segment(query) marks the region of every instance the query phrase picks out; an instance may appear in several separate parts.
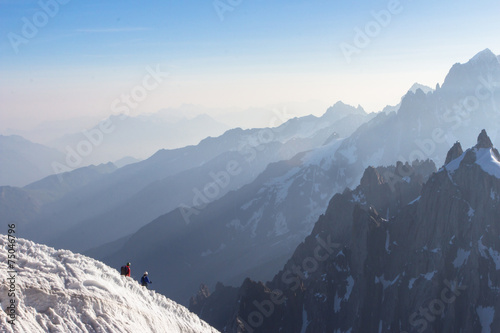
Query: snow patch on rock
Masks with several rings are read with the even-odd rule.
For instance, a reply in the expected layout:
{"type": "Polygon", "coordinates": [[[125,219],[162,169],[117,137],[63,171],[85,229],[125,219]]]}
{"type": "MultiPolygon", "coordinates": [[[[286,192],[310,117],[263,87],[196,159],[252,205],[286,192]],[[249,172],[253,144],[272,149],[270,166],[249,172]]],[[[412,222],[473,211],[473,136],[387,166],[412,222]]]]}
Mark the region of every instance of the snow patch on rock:
{"type": "Polygon", "coordinates": [[[490,327],[493,322],[495,311],[496,310],[492,307],[482,307],[480,306],[476,308],[476,309],[481,325],[482,329],[481,333],[490,333],[491,331],[491,327],[490,327]]]}
{"type": "Polygon", "coordinates": [[[476,151],[476,161],[475,163],[479,165],[485,172],[496,177],[496,178],[500,179],[500,162],[495,157],[492,148],[481,148],[476,151]]]}
{"type": "Polygon", "coordinates": [[[471,252],[472,251],[467,251],[463,249],[458,249],[457,254],[457,256],[453,262],[454,267],[457,268],[458,268],[465,264],[467,261],[471,252]]]}

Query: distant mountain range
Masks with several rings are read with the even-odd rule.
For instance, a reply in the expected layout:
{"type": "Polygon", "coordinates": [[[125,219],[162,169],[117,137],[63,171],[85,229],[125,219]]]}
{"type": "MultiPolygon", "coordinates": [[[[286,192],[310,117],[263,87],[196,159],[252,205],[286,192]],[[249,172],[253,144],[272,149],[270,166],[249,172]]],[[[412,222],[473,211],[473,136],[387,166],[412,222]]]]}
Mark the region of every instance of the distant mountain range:
{"type": "MultiPolygon", "coordinates": [[[[203,200],[208,202],[221,197],[228,192],[250,182],[272,162],[290,158],[299,152],[312,149],[341,134],[347,136],[363,123],[372,117],[359,108],[354,108],[338,102],[321,117],[312,116],[292,119],[279,127],[247,130],[234,129],[217,138],[207,138],[198,145],[172,150],[161,150],[145,161],[127,165],[107,175],[67,192],[63,196],[37,207],[35,216],[21,220],[27,237],[56,246],[66,247],[78,251],[83,251],[131,234],[153,219],[179,206],[190,207],[196,202],[198,190],[206,194],[210,184],[220,182],[217,177],[227,174],[227,168],[237,164],[236,171],[241,170],[237,175],[230,176],[230,181],[222,180],[223,185],[217,185],[216,192],[203,195],[203,200]],[[95,228],[99,228],[101,232],[91,237],[84,236],[94,233],[95,228]]],[[[17,212],[25,210],[24,204],[14,205],[10,211],[12,216],[23,216],[17,212]]],[[[47,194],[39,192],[29,194],[33,201],[47,194]]]]}
{"type": "Polygon", "coordinates": [[[7,186],[0,186],[0,219],[9,223],[17,223],[21,229],[26,228],[31,228],[29,222],[38,218],[43,208],[53,202],[61,199],[67,195],[84,187],[88,184],[94,181],[98,181],[107,174],[111,173],[117,169],[114,164],[110,163],[104,165],[84,167],[73,171],[57,175],[48,176],[38,181],[32,183],[22,188],[7,186]]]}
{"type": "Polygon", "coordinates": [[[43,144],[31,142],[18,135],[0,136],[0,166],[2,170],[0,177],[0,185],[23,186],[49,175],[70,171],[81,167],[117,161],[117,166],[123,166],[131,163],[130,159],[135,162],[149,157],[160,149],[182,147],[195,144],[210,136],[218,136],[225,132],[229,127],[203,114],[189,119],[181,117],[173,119],[160,113],[133,117],[124,115],[112,116],[96,124],[86,127],[93,118],[87,118],[46,123],[30,131],[20,131],[8,130],[7,132],[20,133],[45,143],[43,144]],[[54,133],[65,133],[61,137],[53,138],[54,133]],[[129,159],[128,163],[125,158],[129,159]]]}
{"type": "MultiPolygon", "coordinates": [[[[168,260],[169,266],[152,267],[156,274],[168,276],[170,271],[183,272],[171,278],[171,283],[160,286],[161,291],[180,302],[185,303],[190,292],[203,281],[213,288],[217,280],[230,284],[239,284],[246,276],[262,280],[270,279],[285,262],[293,250],[311,231],[317,218],[327,208],[330,197],[348,187],[354,188],[368,166],[391,165],[397,161],[410,162],[431,159],[440,166],[444,161],[443,157],[459,135],[468,143],[472,131],[479,133],[481,124],[497,134],[500,115],[495,105],[500,105],[499,87],[493,86],[488,98],[483,98],[476,109],[470,109],[467,119],[463,113],[454,114],[453,107],[473,97],[483,78],[495,82],[500,82],[500,64],[490,50],[485,50],[465,64],[453,66],[442,87],[426,94],[420,89],[405,95],[398,111],[389,114],[381,113],[362,125],[351,135],[345,139],[332,139],[327,145],[297,155],[292,159],[272,164],[250,184],[215,201],[190,216],[190,224],[186,225],[182,207],[155,220],[131,237],[112,254],[109,247],[95,252],[111,264],[116,264],[122,256],[134,258],[147,268],[159,260],[168,260]],[[457,77],[455,73],[467,73],[457,77]],[[455,79],[460,80],[462,84],[455,83],[455,79]],[[459,84],[460,90],[453,88],[459,84]]],[[[398,175],[384,175],[390,184],[400,180],[398,175]]]]}
{"type": "Polygon", "coordinates": [[[0,135],[0,185],[23,186],[54,173],[54,169],[52,165],[55,162],[64,162],[64,155],[60,152],[54,149],[38,144],[29,141],[19,136],[6,136],[0,135]]]}
{"type": "Polygon", "coordinates": [[[148,158],[160,149],[169,149],[197,144],[208,136],[219,136],[230,128],[206,115],[199,115],[190,119],[180,117],[174,120],[164,116],[160,113],[136,116],[114,115],[92,127],[72,134],[68,134],[50,142],[48,145],[66,153],[69,149],[77,151],[79,145],[82,141],[91,142],[93,151],[87,156],[81,156],[82,161],[80,166],[103,163],[118,160],[127,156],[143,159],[148,158]],[[103,123],[107,124],[104,132],[101,127],[103,123]]]}
{"type": "MultiPolygon", "coordinates": [[[[0,204],[9,208],[6,214],[20,219],[20,230],[29,238],[58,247],[87,252],[113,266],[128,260],[135,262],[138,268],[166,278],[154,286],[157,290],[181,303],[187,304],[188,299],[203,281],[211,288],[220,280],[225,284],[239,285],[247,277],[260,280],[272,279],[283,266],[297,247],[315,228],[315,223],[338,193],[348,192],[359,184],[368,166],[397,166],[376,169],[386,187],[395,192],[404,183],[413,184],[409,193],[401,193],[397,203],[388,203],[381,218],[388,220],[416,196],[435,165],[444,165],[446,153],[458,138],[467,147],[475,144],[477,134],[485,127],[495,145],[500,139],[500,61],[490,50],[484,50],[464,64],[454,64],[443,84],[434,90],[416,85],[403,97],[399,106],[378,114],[366,114],[362,108],[349,106],[339,102],[327,110],[322,117],[309,116],[291,119],[278,127],[246,130],[233,129],[218,137],[205,139],[195,146],[159,151],[146,160],[92,177],[89,170],[84,171],[86,181],[58,187],[59,196],[48,196],[46,187],[35,193],[31,188],[9,188],[0,199],[0,204]]],[[[365,202],[360,193],[356,200],[365,202]]]]}
{"type": "MultiPolygon", "coordinates": [[[[416,83],[407,91],[410,92],[416,93],[419,89],[426,94],[435,90],[427,86],[417,83],[416,83]]],[[[401,106],[401,103],[398,104],[394,106],[387,105],[382,111],[383,113],[387,113],[388,114],[392,112],[397,112],[401,106]]]]}

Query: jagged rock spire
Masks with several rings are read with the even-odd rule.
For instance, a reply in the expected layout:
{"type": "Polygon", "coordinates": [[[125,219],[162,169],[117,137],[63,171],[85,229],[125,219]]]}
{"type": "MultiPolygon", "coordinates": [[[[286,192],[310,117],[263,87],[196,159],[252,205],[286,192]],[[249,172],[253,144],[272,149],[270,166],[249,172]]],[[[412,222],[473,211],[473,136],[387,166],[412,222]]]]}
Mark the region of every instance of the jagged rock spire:
{"type": "Polygon", "coordinates": [[[375,168],[370,166],[366,169],[362,178],[359,184],[363,187],[370,188],[374,188],[374,187],[383,183],[383,179],[375,168]]]}
{"type": "Polygon", "coordinates": [[[457,141],[448,152],[446,157],[445,164],[446,165],[463,154],[463,150],[461,146],[460,142],[457,141]]]}
{"type": "Polygon", "coordinates": [[[477,141],[477,146],[476,144],[475,148],[493,148],[493,145],[489,137],[484,129],[483,129],[479,135],[477,141]]]}

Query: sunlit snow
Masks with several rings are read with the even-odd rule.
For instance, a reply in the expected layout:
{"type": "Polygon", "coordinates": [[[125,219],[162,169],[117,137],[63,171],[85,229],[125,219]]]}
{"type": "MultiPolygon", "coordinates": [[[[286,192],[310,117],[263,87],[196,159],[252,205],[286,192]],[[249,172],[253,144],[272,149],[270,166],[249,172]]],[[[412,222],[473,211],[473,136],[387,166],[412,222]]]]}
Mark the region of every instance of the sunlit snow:
{"type": "Polygon", "coordinates": [[[475,163],[479,165],[483,170],[489,174],[494,176],[500,179],[500,162],[495,157],[491,148],[480,148],[476,153],[476,161],[475,163]]]}
{"type": "MultiPolygon", "coordinates": [[[[4,311],[0,312],[0,326],[2,332],[173,332],[183,333],[218,332],[182,306],[160,294],[145,288],[132,278],[120,276],[119,271],[93,259],[65,250],[58,250],[21,239],[17,239],[16,247],[16,303],[17,318],[14,331],[8,322],[5,310],[10,301],[7,284],[3,283],[0,287],[0,302],[4,311]]],[[[0,251],[0,279],[5,282],[8,276],[7,259],[7,251],[0,251]]],[[[7,249],[7,236],[0,235],[0,248],[7,249]]]]}

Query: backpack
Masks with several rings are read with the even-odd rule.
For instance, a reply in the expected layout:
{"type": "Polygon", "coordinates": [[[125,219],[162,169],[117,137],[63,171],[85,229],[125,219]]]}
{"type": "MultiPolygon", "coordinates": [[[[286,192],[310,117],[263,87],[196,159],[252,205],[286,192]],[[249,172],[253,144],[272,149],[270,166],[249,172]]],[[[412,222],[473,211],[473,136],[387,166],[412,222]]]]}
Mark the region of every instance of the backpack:
{"type": "Polygon", "coordinates": [[[126,266],[122,266],[121,269],[121,275],[127,275],[128,271],[128,267],[126,266]]]}

